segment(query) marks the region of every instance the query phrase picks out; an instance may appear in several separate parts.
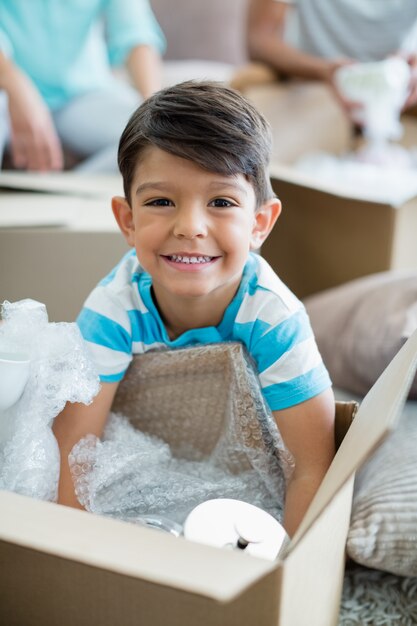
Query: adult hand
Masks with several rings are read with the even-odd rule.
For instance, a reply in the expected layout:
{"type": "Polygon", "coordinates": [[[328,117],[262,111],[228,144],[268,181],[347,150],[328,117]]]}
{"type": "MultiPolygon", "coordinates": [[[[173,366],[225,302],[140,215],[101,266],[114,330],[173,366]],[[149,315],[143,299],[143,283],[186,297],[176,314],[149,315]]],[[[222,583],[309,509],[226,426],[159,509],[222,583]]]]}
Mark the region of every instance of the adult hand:
{"type": "Polygon", "coordinates": [[[11,67],[8,75],[4,82],[4,87],[7,93],[11,131],[11,150],[13,163],[17,168],[38,171],[62,170],[63,166],[63,157],[62,148],[49,111],[37,90],[28,77],[15,67],[11,67]]]}
{"type": "Polygon", "coordinates": [[[346,65],[354,63],[354,61],[349,59],[340,59],[329,62],[329,63],[323,77],[325,83],[327,83],[333,94],[336,100],[351,121],[356,125],[362,126],[361,115],[362,104],[348,99],[342,94],[335,79],[337,70],[346,65]]]}
{"type": "Polygon", "coordinates": [[[409,65],[410,69],[410,74],[409,91],[405,104],[404,102],[403,111],[417,104],[417,54],[411,54],[405,57],[409,65]]]}

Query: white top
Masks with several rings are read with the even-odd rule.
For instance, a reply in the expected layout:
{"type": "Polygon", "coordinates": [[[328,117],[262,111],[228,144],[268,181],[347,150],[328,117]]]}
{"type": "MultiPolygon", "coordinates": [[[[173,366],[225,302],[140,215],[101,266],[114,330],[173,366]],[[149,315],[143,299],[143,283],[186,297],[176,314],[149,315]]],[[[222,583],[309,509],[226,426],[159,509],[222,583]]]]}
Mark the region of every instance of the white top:
{"type": "Polygon", "coordinates": [[[288,42],[308,53],[327,58],[338,58],[345,57],[359,60],[363,62],[381,60],[400,50],[408,52],[417,51],[417,0],[287,0],[285,4],[292,4],[294,8],[290,13],[286,38],[288,42]]]}

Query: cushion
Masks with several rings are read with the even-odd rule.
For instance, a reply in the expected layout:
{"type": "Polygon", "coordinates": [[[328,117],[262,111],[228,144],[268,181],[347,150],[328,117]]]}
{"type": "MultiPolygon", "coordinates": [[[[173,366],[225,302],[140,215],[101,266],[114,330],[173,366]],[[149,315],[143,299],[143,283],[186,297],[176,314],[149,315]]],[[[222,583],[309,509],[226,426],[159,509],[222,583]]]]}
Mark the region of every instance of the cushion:
{"type": "Polygon", "coordinates": [[[248,0],[191,0],[151,0],[151,5],[157,19],[167,39],[167,49],[165,58],[170,60],[191,59],[208,60],[239,65],[246,62],[247,58],[246,43],[246,13],[248,0]]]}
{"type": "MultiPolygon", "coordinates": [[[[357,395],[365,395],[406,340],[417,327],[417,271],[392,271],[367,276],[309,297],[305,302],[322,356],[335,385],[357,395]]],[[[351,520],[347,544],[348,555],[357,562],[365,566],[405,576],[417,576],[417,402],[408,401],[399,426],[356,474],[351,520]]],[[[417,380],[414,379],[410,393],[412,398],[417,398],[417,380]]]]}
{"type": "MultiPolygon", "coordinates": [[[[305,299],[305,303],[321,354],[335,385],[360,395],[365,395],[404,343],[417,327],[417,271],[392,271],[367,276],[319,293],[305,299]]],[[[410,398],[417,398],[417,376],[413,382],[410,392],[410,398]]]]}
{"type": "Polygon", "coordinates": [[[368,567],[385,571],[404,576],[417,576],[417,402],[408,402],[399,425],[365,465],[356,475],[351,521],[347,543],[347,554],[357,562],[368,567]]]}

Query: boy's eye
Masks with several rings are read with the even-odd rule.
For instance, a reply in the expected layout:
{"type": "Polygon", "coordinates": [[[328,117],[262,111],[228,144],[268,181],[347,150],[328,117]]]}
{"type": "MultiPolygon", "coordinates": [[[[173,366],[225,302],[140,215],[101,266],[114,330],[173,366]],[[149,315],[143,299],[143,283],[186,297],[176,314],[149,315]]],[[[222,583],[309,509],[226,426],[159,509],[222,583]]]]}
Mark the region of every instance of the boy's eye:
{"type": "Polygon", "coordinates": [[[217,208],[226,208],[230,207],[235,206],[234,203],[224,198],[218,198],[209,203],[213,206],[217,208]]]}
{"type": "Polygon", "coordinates": [[[159,198],[151,200],[150,200],[144,203],[146,207],[147,206],[158,206],[163,207],[172,206],[172,201],[166,198],[159,198]]]}

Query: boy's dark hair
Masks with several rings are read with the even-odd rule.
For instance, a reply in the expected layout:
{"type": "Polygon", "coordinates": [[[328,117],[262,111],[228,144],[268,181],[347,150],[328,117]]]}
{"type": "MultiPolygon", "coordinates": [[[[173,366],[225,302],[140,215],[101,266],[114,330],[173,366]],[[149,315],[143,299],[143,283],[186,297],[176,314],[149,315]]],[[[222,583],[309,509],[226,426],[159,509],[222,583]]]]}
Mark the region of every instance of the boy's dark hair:
{"type": "Polygon", "coordinates": [[[155,146],[174,155],[191,160],[209,171],[227,175],[244,174],[254,187],[258,206],[275,196],[271,186],[267,170],[271,151],[272,140],[269,124],[250,102],[233,89],[212,81],[189,81],[161,90],[148,99],[134,112],[121,136],[118,153],[118,163],[123,179],[125,197],[131,205],[131,187],[136,167],[144,150],[149,146],[155,146]]]}

